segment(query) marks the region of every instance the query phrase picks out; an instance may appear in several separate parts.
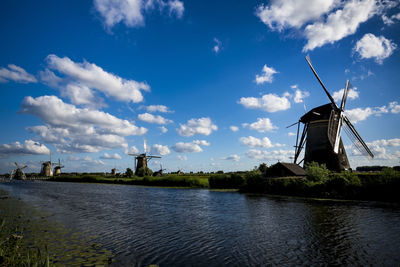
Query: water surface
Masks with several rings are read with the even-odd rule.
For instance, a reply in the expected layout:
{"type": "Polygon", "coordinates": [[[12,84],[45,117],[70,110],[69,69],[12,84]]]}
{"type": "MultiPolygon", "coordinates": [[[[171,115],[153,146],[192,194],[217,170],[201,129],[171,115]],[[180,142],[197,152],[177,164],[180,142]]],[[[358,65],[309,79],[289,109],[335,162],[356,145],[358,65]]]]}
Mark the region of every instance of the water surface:
{"type": "Polygon", "coordinates": [[[114,254],[114,265],[142,266],[152,264],[163,266],[243,266],[278,265],[362,265],[392,266],[400,263],[400,205],[371,202],[321,201],[286,197],[275,197],[203,190],[158,188],[120,185],[14,181],[0,184],[0,188],[4,189],[41,210],[51,213],[54,220],[61,222],[71,230],[97,236],[96,242],[101,243],[114,254]]]}

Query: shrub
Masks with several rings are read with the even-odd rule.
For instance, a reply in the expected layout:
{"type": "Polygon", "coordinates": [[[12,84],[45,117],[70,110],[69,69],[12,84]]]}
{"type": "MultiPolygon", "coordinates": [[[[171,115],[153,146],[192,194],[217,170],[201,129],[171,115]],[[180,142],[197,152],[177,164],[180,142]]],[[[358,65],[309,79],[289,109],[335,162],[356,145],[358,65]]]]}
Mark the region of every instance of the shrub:
{"type": "Polygon", "coordinates": [[[316,162],[312,162],[306,165],[306,176],[309,181],[316,182],[323,182],[327,180],[329,178],[330,172],[326,167],[325,163],[320,165],[316,162]]]}
{"type": "Polygon", "coordinates": [[[230,175],[214,175],[209,178],[209,184],[210,188],[226,188],[224,189],[233,188],[239,188],[244,182],[244,181],[243,177],[237,174],[232,174],[230,175]]]}
{"type": "Polygon", "coordinates": [[[130,178],[133,177],[134,174],[131,168],[127,168],[125,173],[126,177],[130,178]]]}

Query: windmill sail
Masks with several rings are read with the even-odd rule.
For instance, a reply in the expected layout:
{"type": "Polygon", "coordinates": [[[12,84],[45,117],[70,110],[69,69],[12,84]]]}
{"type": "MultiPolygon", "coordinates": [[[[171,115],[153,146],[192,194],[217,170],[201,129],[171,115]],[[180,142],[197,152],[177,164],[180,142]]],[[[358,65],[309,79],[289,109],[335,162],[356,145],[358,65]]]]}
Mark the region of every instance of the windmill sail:
{"type": "Polygon", "coordinates": [[[363,155],[368,156],[372,158],[374,158],[374,156],[373,154],[363,140],[354,127],[346,116],[343,116],[343,119],[347,127],[345,130],[346,133],[353,142],[353,143],[355,146],[363,155]]]}

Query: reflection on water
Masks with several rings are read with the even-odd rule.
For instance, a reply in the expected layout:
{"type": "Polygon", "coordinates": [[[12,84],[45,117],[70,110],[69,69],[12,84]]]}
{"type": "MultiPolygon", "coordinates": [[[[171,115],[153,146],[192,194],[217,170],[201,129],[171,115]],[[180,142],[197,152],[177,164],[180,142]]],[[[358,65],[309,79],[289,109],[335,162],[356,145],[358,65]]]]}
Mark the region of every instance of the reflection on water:
{"type": "Polygon", "coordinates": [[[396,265],[400,260],[400,209],[399,205],[380,204],[364,202],[340,202],[316,201],[292,198],[261,196],[203,190],[171,189],[115,185],[38,182],[23,182],[19,181],[0,185],[4,189],[41,209],[52,213],[55,220],[61,221],[70,229],[98,236],[98,242],[102,244],[115,255],[115,265],[140,265],[157,264],[161,266],[186,266],[191,265],[228,266],[293,265],[396,265]]]}

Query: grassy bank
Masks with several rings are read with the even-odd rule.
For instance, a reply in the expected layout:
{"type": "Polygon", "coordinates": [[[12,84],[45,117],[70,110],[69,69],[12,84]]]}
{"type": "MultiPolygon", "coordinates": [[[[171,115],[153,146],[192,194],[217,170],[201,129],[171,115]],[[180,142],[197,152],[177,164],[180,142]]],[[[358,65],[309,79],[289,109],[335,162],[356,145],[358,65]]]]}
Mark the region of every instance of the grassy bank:
{"type": "Polygon", "coordinates": [[[91,266],[98,265],[106,265],[111,261],[112,253],[102,248],[100,244],[95,243],[95,237],[72,232],[60,224],[49,220],[50,214],[46,214],[38,211],[20,200],[13,198],[4,191],[0,191],[0,266],[80,266],[87,265],[91,266]]]}
{"type": "Polygon", "coordinates": [[[389,168],[380,172],[372,173],[347,172],[337,173],[330,173],[328,170],[321,173],[313,173],[307,172],[307,176],[300,178],[296,177],[274,178],[263,177],[260,173],[254,172],[247,175],[245,182],[241,188],[241,192],[261,193],[285,195],[322,198],[346,199],[373,200],[395,202],[400,202],[400,173],[389,168]]]}
{"type": "Polygon", "coordinates": [[[178,187],[201,188],[208,188],[209,186],[208,176],[200,175],[199,176],[193,175],[165,175],[158,177],[139,177],[129,178],[110,176],[93,175],[89,174],[83,175],[66,175],[54,177],[47,181],[77,182],[92,183],[108,183],[117,184],[140,185],[154,186],[171,187],[178,187]]]}

